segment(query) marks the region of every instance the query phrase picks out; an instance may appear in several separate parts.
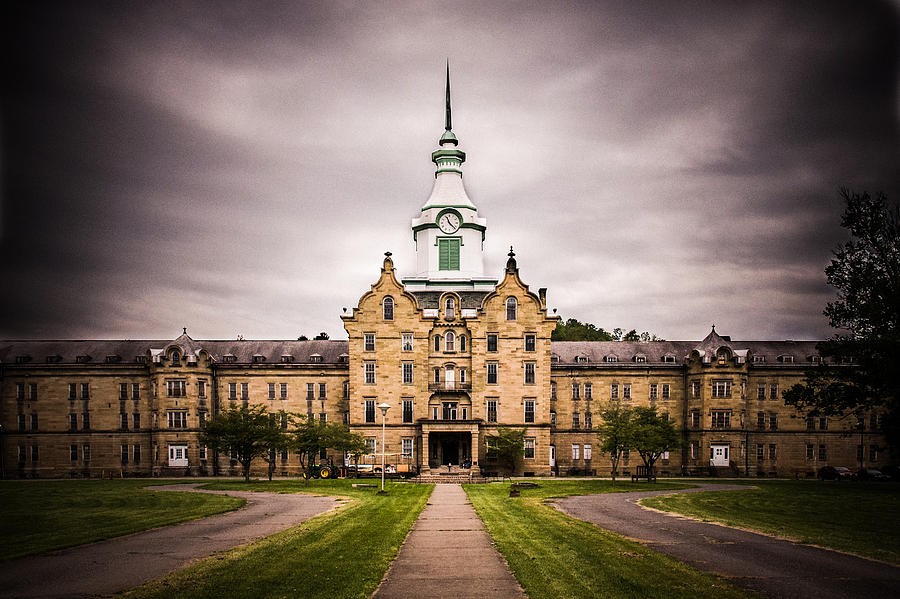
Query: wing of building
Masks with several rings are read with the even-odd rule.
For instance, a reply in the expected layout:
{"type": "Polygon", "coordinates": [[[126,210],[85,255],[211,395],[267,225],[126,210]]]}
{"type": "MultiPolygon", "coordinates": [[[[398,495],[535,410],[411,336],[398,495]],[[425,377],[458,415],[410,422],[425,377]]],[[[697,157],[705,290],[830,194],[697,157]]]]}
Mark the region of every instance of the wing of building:
{"type": "MultiPolygon", "coordinates": [[[[681,430],[683,445],[664,455],[657,466],[661,473],[706,473],[720,470],[734,474],[808,476],[824,465],[879,466],[883,442],[877,413],[839,419],[807,418],[783,404],[781,392],[803,379],[804,370],[819,362],[815,341],[735,341],[712,330],[701,341],[599,342],[553,342],[550,338],[558,319],[548,314],[545,288],[534,292],[521,279],[512,247],[505,270],[495,276],[484,272],[483,242],[489,228],[463,185],[464,154],[452,129],[448,73],[445,129],[431,158],[436,166],[433,190],[410,225],[417,256],[414,273],[400,278],[388,252],[378,277],[351,312],[342,316],[348,341],[193,340],[186,332],[172,340],[114,341],[0,341],[0,466],[4,477],[96,476],[108,473],[129,475],[236,474],[239,466],[227,455],[212,455],[198,441],[199,432],[217,411],[229,406],[255,404],[348,424],[393,465],[425,474],[464,468],[473,474],[499,472],[500,464],[487,453],[486,439],[501,426],[525,427],[524,459],[518,469],[526,475],[609,474],[610,462],[597,448],[596,415],[607,402],[655,407],[681,430]],[[387,404],[384,451],[380,446],[383,404],[387,404]]],[[[286,452],[273,457],[277,474],[299,474],[299,457],[286,452]]],[[[627,476],[640,462],[638,455],[625,455],[619,473],[627,476]]],[[[345,457],[328,452],[319,459],[339,464],[345,457]]]]}

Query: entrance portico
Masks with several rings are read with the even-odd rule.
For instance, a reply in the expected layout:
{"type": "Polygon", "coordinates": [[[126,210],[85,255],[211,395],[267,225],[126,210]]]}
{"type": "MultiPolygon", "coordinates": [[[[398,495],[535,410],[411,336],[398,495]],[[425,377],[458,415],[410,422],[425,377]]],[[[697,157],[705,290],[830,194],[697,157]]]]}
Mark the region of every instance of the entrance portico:
{"type": "Polygon", "coordinates": [[[423,450],[420,455],[420,472],[427,473],[432,468],[436,468],[443,465],[452,465],[457,466],[469,460],[471,461],[471,474],[480,475],[480,469],[478,455],[480,424],[476,421],[461,422],[457,421],[445,422],[427,421],[421,423],[422,431],[422,446],[423,450]]]}

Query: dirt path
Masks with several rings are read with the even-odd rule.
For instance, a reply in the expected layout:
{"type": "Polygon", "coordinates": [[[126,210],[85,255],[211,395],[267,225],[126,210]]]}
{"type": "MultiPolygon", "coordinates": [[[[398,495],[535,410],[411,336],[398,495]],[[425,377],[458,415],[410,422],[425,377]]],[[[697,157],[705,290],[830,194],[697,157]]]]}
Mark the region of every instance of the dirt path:
{"type": "Polygon", "coordinates": [[[128,589],[178,570],[199,559],[279,532],[340,505],[340,501],[333,497],[233,491],[208,491],[195,488],[204,483],[191,483],[147,488],[162,491],[189,491],[222,494],[244,498],[248,502],[243,508],[230,512],[47,554],[0,563],[0,596],[7,598],[60,598],[108,595],[128,589]]]}
{"type": "Polygon", "coordinates": [[[656,551],[670,555],[701,570],[721,575],[737,585],[773,597],[822,599],[900,597],[900,568],[832,551],[795,543],[719,525],[706,523],[642,508],[636,502],[645,497],[675,493],[717,490],[743,490],[747,486],[702,484],[694,489],[623,493],[567,497],[553,502],[554,506],[564,513],[633,539],[656,551]]]}
{"type": "Polygon", "coordinates": [[[510,571],[506,562],[495,547],[461,486],[457,484],[437,484],[426,507],[418,518],[400,551],[373,597],[375,599],[437,598],[470,599],[524,599],[525,595],[510,571]]]}

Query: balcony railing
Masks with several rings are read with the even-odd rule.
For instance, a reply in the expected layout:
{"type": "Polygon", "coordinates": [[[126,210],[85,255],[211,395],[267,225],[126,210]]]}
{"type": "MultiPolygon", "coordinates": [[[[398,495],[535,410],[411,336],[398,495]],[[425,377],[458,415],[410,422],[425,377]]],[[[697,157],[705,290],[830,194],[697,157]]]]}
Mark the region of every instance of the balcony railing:
{"type": "Polygon", "coordinates": [[[445,381],[443,382],[429,383],[428,387],[429,391],[471,391],[471,383],[463,383],[455,381],[445,381]]]}

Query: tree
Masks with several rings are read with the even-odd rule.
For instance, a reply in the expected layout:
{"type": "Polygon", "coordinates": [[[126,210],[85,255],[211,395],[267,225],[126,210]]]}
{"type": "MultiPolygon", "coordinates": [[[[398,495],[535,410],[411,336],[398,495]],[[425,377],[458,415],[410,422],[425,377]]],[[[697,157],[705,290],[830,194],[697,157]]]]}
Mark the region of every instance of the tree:
{"type": "Polygon", "coordinates": [[[612,473],[612,484],[615,485],[618,465],[623,452],[631,447],[631,437],[632,429],[631,425],[632,411],[618,402],[611,402],[599,412],[601,421],[596,429],[601,451],[609,453],[612,473]]]}
{"type": "Polygon", "coordinates": [[[213,451],[230,453],[241,465],[244,478],[248,483],[251,463],[254,458],[266,456],[272,447],[280,447],[284,441],[281,430],[273,425],[265,406],[244,406],[225,409],[214,416],[199,435],[199,441],[213,451]]]}
{"type": "Polygon", "coordinates": [[[823,359],[818,366],[806,372],[805,381],[784,392],[785,402],[813,416],[824,415],[841,416],[879,410],[883,412],[882,425],[888,444],[900,450],[900,377],[896,377],[894,364],[900,351],[900,212],[881,192],[873,198],[866,192],[859,194],[842,188],[841,193],[846,205],[841,224],[850,232],[851,240],[839,246],[825,272],[829,284],[836,288],[838,298],[827,304],[824,313],[839,332],[817,346],[823,359]]]}
{"type": "Polygon", "coordinates": [[[327,340],[331,337],[325,332],[321,332],[313,338],[315,339],[313,340],[327,340]]]}
{"type": "Polygon", "coordinates": [[[659,415],[654,407],[635,407],[632,411],[632,415],[630,423],[630,439],[629,446],[638,452],[648,470],[648,474],[652,475],[654,465],[661,455],[677,445],[680,439],[677,429],[671,421],[659,415]]]}
{"type": "Polygon", "coordinates": [[[295,448],[299,454],[301,467],[305,470],[304,476],[308,484],[313,475],[313,469],[320,454],[323,450],[332,449],[348,452],[357,456],[366,452],[368,448],[364,437],[350,432],[349,426],[322,422],[311,415],[307,417],[301,417],[293,433],[295,448]]]}
{"type": "Polygon", "coordinates": [[[516,470],[516,465],[524,458],[524,442],[526,432],[524,428],[519,428],[499,426],[495,435],[487,435],[486,440],[488,456],[495,458],[512,473],[516,470]]]}
{"type": "Polygon", "coordinates": [[[582,323],[576,319],[570,318],[564,322],[560,319],[550,338],[554,341],[661,341],[664,340],[648,332],[638,333],[635,329],[623,334],[622,328],[615,328],[611,333],[591,323],[582,323]]]}

